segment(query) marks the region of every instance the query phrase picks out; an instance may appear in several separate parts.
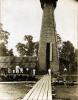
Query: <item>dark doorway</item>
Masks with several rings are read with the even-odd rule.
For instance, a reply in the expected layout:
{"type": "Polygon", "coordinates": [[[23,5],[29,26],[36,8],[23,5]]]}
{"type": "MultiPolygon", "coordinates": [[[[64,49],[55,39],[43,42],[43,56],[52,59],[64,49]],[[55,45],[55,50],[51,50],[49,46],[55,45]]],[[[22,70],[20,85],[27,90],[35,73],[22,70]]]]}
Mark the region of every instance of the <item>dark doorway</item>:
{"type": "Polygon", "coordinates": [[[47,43],[46,48],[46,64],[47,72],[50,67],[50,43],[47,43]]]}

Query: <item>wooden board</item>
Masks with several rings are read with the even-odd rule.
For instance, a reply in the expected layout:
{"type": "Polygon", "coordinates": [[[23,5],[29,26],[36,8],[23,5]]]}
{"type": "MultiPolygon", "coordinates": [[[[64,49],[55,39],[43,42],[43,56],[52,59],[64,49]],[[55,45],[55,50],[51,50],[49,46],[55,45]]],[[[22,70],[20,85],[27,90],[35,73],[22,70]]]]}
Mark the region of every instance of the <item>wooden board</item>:
{"type": "Polygon", "coordinates": [[[49,75],[44,75],[33,87],[26,95],[22,100],[52,100],[52,93],[51,90],[52,92],[51,83],[51,76],[49,75]]]}

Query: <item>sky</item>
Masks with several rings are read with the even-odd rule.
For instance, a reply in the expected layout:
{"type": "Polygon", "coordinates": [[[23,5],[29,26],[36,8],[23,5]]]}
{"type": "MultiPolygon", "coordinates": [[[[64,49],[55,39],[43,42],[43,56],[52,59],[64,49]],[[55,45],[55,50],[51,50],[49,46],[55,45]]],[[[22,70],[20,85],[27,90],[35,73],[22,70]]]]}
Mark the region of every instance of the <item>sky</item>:
{"type": "MultiPolygon", "coordinates": [[[[41,25],[42,21],[42,16],[43,12],[41,8],[39,0],[0,0],[1,8],[1,15],[0,20],[3,25],[3,29],[8,31],[10,33],[8,46],[9,50],[11,48],[13,48],[15,52],[16,51],[15,47],[18,42],[24,42],[23,39],[24,35],[28,35],[29,34],[33,36],[34,37],[34,41],[38,41],[40,36],[41,25]]],[[[77,35],[78,31],[77,26],[78,28],[78,2],[76,2],[73,0],[58,0],[57,5],[57,6],[54,13],[55,13],[56,28],[58,35],[59,33],[63,41],[67,41],[67,40],[71,41],[76,48],[77,48],[77,35]]]]}

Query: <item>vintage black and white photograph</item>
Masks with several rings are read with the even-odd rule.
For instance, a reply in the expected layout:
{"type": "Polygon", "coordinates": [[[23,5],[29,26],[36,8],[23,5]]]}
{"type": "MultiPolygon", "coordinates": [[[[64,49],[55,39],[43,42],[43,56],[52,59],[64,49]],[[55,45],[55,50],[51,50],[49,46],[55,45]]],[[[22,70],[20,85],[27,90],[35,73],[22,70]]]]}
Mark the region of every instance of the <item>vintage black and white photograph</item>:
{"type": "Polygon", "coordinates": [[[0,100],[78,100],[78,0],[0,0],[0,100]]]}

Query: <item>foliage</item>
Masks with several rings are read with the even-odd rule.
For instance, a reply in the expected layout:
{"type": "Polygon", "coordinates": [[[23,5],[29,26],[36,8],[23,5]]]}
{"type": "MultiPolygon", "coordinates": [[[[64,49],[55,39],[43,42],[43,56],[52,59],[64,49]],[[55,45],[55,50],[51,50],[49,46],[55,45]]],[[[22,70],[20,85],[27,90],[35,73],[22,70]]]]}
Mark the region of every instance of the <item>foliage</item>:
{"type": "Polygon", "coordinates": [[[5,44],[3,43],[1,43],[0,46],[0,56],[14,56],[13,51],[13,49],[8,50],[5,44]]]}
{"type": "Polygon", "coordinates": [[[39,45],[39,42],[35,42],[34,45],[34,49],[35,55],[39,56],[38,55],[39,45]]]}
{"type": "Polygon", "coordinates": [[[1,42],[0,47],[0,56],[7,56],[8,54],[8,50],[3,42],[2,44],[1,42]]]}
{"type": "Polygon", "coordinates": [[[27,43],[25,47],[26,47],[26,55],[32,56],[34,52],[34,44],[32,40],[33,40],[33,37],[30,35],[25,35],[24,38],[24,40],[27,40],[27,43]]]}
{"type": "Polygon", "coordinates": [[[66,67],[68,71],[71,69],[71,70],[75,68],[73,68],[75,63],[75,52],[74,52],[74,47],[73,44],[70,41],[63,42],[63,45],[62,45],[61,52],[59,53],[59,58],[60,58],[60,65],[62,65],[63,67],[62,69],[65,67],[66,67]],[[69,68],[71,68],[69,69],[69,68]]]}
{"type": "Polygon", "coordinates": [[[33,38],[31,35],[25,35],[24,38],[25,42],[27,39],[28,43],[31,42],[32,42],[33,38]]]}
{"type": "Polygon", "coordinates": [[[8,38],[9,38],[10,33],[4,30],[3,31],[2,24],[0,22],[0,56],[13,56],[13,50],[12,49],[10,50],[7,49],[8,38]]]}
{"type": "Polygon", "coordinates": [[[3,31],[2,24],[0,22],[0,43],[4,42],[5,44],[8,43],[8,36],[10,35],[9,32],[8,32],[4,30],[3,31]]]}
{"type": "Polygon", "coordinates": [[[61,44],[62,41],[60,35],[58,34],[56,34],[56,39],[57,45],[61,44]]]}
{"type": "Polygon", "coordinates": [[[13,49],[10,49],[8,52],[8,56],[14,56],[13,51],[13,49]]]}
{"type": "Polygon", "coordinates": [[[17,50],[21,57],[22,56],[33,56],[35,51],[37,56],[38,50],[38,42],[33,42],[33,37],[30,35],[26,35],[25,34],[24,39],[26,42],[26,44],[20,43],[19,42],[16,46],[17,50]]]}
{"type": "Polygon", "coordinates": [[[20,55],[21,56],[22,56],[26,55],[26,51],[25,44],[19,43],[16,45],[17,50],[20,55]]]}

